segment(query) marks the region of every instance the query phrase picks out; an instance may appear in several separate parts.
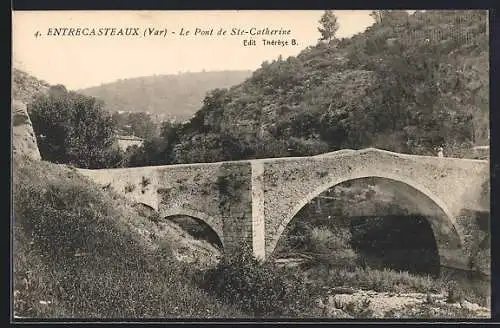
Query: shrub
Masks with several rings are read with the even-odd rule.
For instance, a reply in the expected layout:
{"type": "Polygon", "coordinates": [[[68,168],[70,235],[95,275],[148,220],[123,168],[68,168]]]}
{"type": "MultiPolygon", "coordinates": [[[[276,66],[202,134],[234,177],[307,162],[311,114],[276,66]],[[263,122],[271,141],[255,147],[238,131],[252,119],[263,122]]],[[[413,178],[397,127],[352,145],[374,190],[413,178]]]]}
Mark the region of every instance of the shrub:
{"type": "Polygon", "coordinates": [[[134,185],[131,183],[127,183],[127,184],[124,188],[125,192],[128,193],[133,192],[135,189],[135,185],[134,185]]]}
{"type": "Polygon", "coordinates": [[[68,92],[64,86],[52,86],[47,95],[39,94],[28,107],[34,131],[38,137],[38,144],[42,159],[58,163],[66,163],[85,168],[100,168],[114,166],[121,160],[121,153],[112,147],[114,142],[113,123],[110,115],[103,109],[102,104],[92,97],[88,97],[71,91],[68,92]],[[40,138],[41,134],[45,137],[40,138]]]}
{"type": "Polygon", "coordinates": [[[325,252],[325,248],[329,248],[331,240],[335,237],[332,231],[325,227],[315,227],[311,230],[310,235],[310,239],[312,248],[320,252],[325,252]]]}
{"type": "Polygon", "coordinates": [[[437,292],[441,290],[442,284],[439,280],[435,280],[428,276],[419,276],[410,274],[407,272],[397,272],[389,269],[379,270],[357,268],[352,271],[341,269],[333,270],[329,272],[327,285],[332,286],[347,286],[380,292],[437,292]]]}
{"type": "Polygon", "coordinates": [[[244,311],[256,317],[303,316],[311,315],[312,311],[310,301],[315,293],[314,287],[306,284],[289,270],[277,267],[271,262],[261,262],[251,256],[250,249],[246,247],[243,251],[230,258],[223,261],[215,268],[207,272],[203,280],[204,288],[213,292],[218,298],[228,301],[244,311]]]}
{"type": "Polygon", "coordinates": [[[353,269],[355,267],[358,260],[358,255],[352,248],[350,244],[351,238],[351,234],[347,228],[340,227],[333,231],[325,226],[312,228],[308,236],[307,246],[314,254],[314,258],[309,265],[313,265],[313,264],[325,266],[329,270],[333,268],[353,269]]]}

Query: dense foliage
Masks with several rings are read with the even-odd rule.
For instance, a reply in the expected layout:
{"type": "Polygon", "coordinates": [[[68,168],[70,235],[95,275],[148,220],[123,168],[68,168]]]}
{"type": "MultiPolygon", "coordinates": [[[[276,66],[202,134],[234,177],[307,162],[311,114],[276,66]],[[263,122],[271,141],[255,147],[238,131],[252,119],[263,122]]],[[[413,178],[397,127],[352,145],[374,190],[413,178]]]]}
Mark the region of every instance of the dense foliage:
{"type": "MultiPolygon", "coordinates": [[[[247,159],[267,157],[306,156],[346,148],[375,147],[400,152],[419,154],[436,154],[436,147],[443,146],[445,156],[463,156],[471,146],[489,143],[489,90],[487,17],[484,11],[428,11],[409,14],[405,11],[379,10],[372,13],[376,23],[364,32],[345,39],[322,42],[303,50],[298,56],[266,62],[243,83],[227,89],[219,87],[238,83],[224,74],[184,74],[177,77],[159,77],[127,80],[115,85],[106,85],[86,92],[103,98],[117,110],[138,110],[144,113],[115,113],[111,119],[103,113],[101,105],[91,98],[61,89],[54,97],[54,87],[48,95],[38,97],[30,107],[42,157],[54,162],[69,163],[84,167],[101,167],[134,166],[247,159]],[[145,113],[153,105],[143,103],[132,106],[115,102],[116,98],[127,101],[120,90],[128,90],[142,80],[141,87],[125,94],[136,94],[148,90],[166,90],[158,86],[164,82],[169,85],[186,86],[197,90],[198,81],[206,87],[212,82],[218,87],[207,93],[200,109],[186,123],[156,122],[161,118],[145,113]],[[146,139],[143,147],[129,149],[125,154],[109,148],[112,130],[118,128],[118,133],[137,135],[146,139]]],[[[334,15],[325,13],[323,25],[333,24],[334,15]]],[[[14,82],[27,79],[23,74],[17,74],[14,82]]],[[[181,97],[183,102],[191,103],[190,98],[181,97]]],[[[168,90],[182,94],[176,87],[168,90]]],[[[240,82],[244,77],[235,73],[240,82]]],[[[149,94],[148,99],[157,99],[149,94]]]]}
{"type": "Polygon", "coordinates": [[[113,148],[114,138],[113,123],[109,114],[103,110],[101,104],[94,98],[85,96],[72,92],[68,92],[64,86],[55,86],[50,88],[48,95],[40,94],[27,106],[37,138],[38,144],[42,159],[57,163],[65,163],[87,168],[99,168],[111,166],[120,159],[119,155],[113,148]]]}
{"type": "Polygon", "coordinates": [[[143,112],[133,113],[135,112],[129,113],[113,112],[112,117],[113,123],[117,133],[128,136],[133,135],[142,138],[151,139],[158,135],[159,124],[157,123],[155,118],[148,114],[143,112]]]}
{"type": "Polygon", "coordinates": [[[247,247],[240,252],[220,263],[217,267],[206,272],[204,277],[203,286],[215,296],[234,305],[255,317],[296,317],[313,316],[319,314],[314,312],[315,304],[313,300],[314,296],[318,294],[318,290],[313,286],[304,282],[302,278],[291,270],[278,267],[273,262],[262,262],[252,257],[251,248],[247,247]]]}

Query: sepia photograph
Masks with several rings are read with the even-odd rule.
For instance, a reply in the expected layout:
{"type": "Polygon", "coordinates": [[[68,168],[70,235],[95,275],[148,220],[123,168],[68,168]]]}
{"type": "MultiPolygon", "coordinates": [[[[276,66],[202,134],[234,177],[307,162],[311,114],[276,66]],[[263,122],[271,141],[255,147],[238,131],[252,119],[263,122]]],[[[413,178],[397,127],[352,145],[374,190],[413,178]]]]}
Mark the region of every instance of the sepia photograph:
{"type": "Polygon", "coordinates": [[[120,321],[259,320],[347,321],[377,319],[473,320],[491,318],[489,12],[485,10],[397,10],[256,10],[12,11],[11,167],[11,276],[10,297],[12,322],[110,320],[120,321]]]}

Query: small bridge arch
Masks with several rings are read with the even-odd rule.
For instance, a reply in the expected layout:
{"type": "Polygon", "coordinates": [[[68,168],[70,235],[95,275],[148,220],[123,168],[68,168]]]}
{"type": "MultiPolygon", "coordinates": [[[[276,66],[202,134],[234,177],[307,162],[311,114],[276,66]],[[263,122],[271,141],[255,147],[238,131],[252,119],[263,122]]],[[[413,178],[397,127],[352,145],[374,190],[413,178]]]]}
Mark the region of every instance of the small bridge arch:
{"type": "Polygon", "coordinates": [[[206,224],[217,236],[223,249],[225,249],[225,244],[222,226],[219,221],[207,214],[197,211],[189,209],[173,209],[161,212],[160,214],[162,218],[166,219],[183,216],[192,218],[200,221],[206,224]]]}
{"type": "Polygon", "coordinates": [[[346,176],[330,178],[324,183],[317,187],[300,200],[295,206],[288,211],[278,227],[275,235],[266,251],[268,259],[273,253],[286,228],[289,224],[302,208],[315,198],[325,191],[340,184],[345,182],[369,178],[378,178],[394,182],[403,184],[425,197],[437,206],[443,215],[436,219],[444,222],[446,232],[441,231],[439,227],[436,226],[436,222],[429,222],[432,228],[438,249],[440,257],[443,250],[449,248],[448,241],[450,238],[456,248],[461,248],[463,244],[463,238],[456,226],[455,218],[452,213],[443,201],[424,186],[403,176],[384,172],[374,174],[354,173],[346,176]],[[443,240],[443,233],[447,235],[443,240]]]}

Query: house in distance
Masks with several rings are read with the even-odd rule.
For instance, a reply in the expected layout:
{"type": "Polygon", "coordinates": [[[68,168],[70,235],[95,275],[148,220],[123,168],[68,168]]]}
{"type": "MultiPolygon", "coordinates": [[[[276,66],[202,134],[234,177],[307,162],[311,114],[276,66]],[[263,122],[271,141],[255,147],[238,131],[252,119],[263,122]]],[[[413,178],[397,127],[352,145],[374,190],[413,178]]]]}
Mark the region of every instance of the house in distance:
{"type": "Polygon", "coordinates": [[[117,144],[120,149],[120,150],[125,151],[130,147],[135,146],[140,147],[144,144],[144,139],[140,138],[141,137],[133,136],[117,135],[116,140],[117,140],[117,144]]]}

